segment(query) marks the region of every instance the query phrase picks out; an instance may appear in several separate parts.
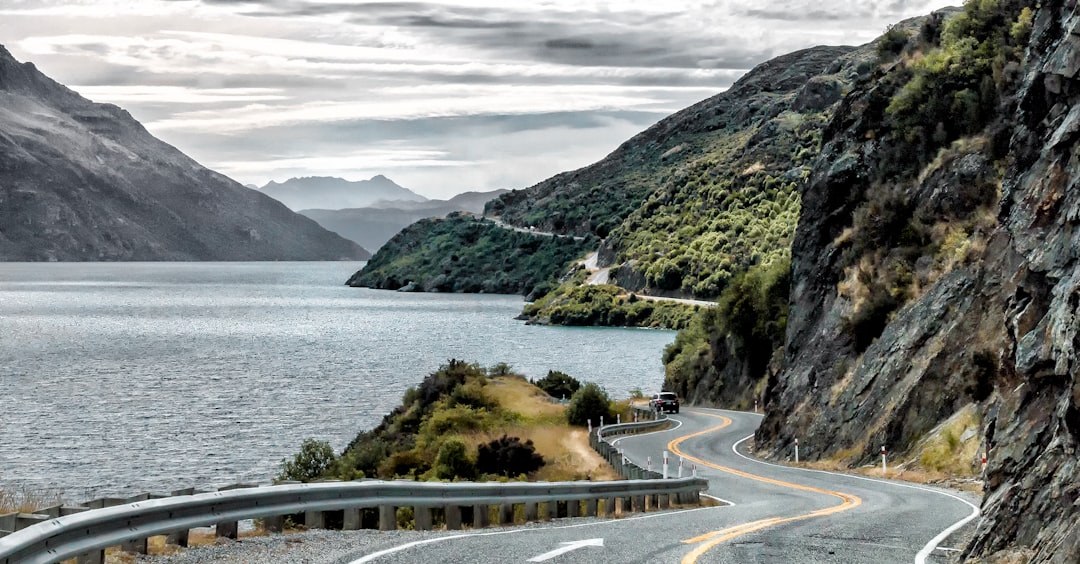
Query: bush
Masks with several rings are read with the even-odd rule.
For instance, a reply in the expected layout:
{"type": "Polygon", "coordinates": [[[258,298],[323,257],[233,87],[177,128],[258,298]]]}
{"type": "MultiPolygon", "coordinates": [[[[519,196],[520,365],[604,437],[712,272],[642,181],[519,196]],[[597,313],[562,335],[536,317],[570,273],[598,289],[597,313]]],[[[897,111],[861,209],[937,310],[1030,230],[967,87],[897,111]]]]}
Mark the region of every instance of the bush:
{"type": "Polygon", "coordinates": [[[549,371],[547,376],[534,382],[535,385],[552,397],[562,399],[566,399],[572,396],[581,387],[581,383],[574,378],[560,371],[549,371]]]}
{"type": "Polygon", "coordinates": [[[587,383],[573,395],[566,411],[569,424],[573,425],[584,426],[590,421],[595,425],[599,425],[602,417],[609,422],[613,421],[610,399],[606,392],[595,383],[587,383]]]}
{"type": "Polygon", "coordinates": [[[292,460],[283,459],[277,479],[285,481],[290,480],[307,482],[321,478],[335,465],[336,459],[333,449],[327,441],[319,441],[313,438],[308,438],[303,441],[300,452],[295,455],[292,460]]]}
{"type": "Polygon", "coordinates": [[[473,480],[476,476],[476,464],[468,457],[466,444],[460,438],[449,438],[440,447],[437,454],[434,469],[436,478],[450,480],[454,479],[473,480]]]}
{"type": "Polygon", "coordinates": [[[522,443],[520,438],[503,435],[501,438],[479,446],[476,468],[481,474],[492,474],[511,477],[529,473],[543,467],[545,463],[541,455],[535,452],[535,447],[530,439],[522,443]]]}

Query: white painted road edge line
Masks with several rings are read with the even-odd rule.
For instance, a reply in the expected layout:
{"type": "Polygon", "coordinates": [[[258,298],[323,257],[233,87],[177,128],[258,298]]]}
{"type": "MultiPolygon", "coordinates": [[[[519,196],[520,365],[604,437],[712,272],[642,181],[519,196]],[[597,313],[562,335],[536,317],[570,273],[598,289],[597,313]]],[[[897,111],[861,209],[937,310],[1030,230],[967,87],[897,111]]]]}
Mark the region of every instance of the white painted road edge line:
{"type": "Polygon", "coordinates": [[[657,431],[651,431],[649,432],[632,434],[617,438],[610,443],[614,447],[618,442],[624,439],[637,437],[648,436],[654,434],[659,434],[672,431],[679,428],[684,424],[681,420],[669,418],[669,420],[675,422],[675,426],[657,431]]]}
{"type": "MultiPolygon", "coordinates": [[[[918,490],[945,496],[961,502],[972,508],[972,513],[944,530],[928,542],[917,554],[914,560],[915,564],[925,564],[926,560],[942,541],[959,529],[980,515],[980,508],[958,496],[943,491],[907,484],[898,483],[855,475],[793,467],[766,462],[744,455],[738,451],[738,446],[744,442],[754,437],[754,435],[750,435],[738,441],[732,446],[732,450],[737,456],[759,464],[792,470],[814,473],[818,473],[873,482],[891,486],[918,490]]],[[[713,410],[717,411],[727,411],[725,410],[713,410]]]]}
{"type": "Polygon", "coordinates": [[[718,502],[726,504],[730,506],[734,506],[738,505],[734,502],[727,500],[705,493],[701,493],[700,496],[709,498],[718,502]]]}
{"type": "Polygon", "coordinates": [[[633,522],[656,518],[667,517],[708,510],[719,509],[724,507],[704,507],[694,509],[670,511],[641,516],[618,519],[613,519],[568,525],[545,527],[538,527],[487,532],[483,533],[468,533],[415,541],[386,549],[367,555],[351,562],[350,564],[363,564],[374,561],[375,559],[418,546],[457,539],[527,533],[531,532],[570,529],[593,526],[617,524],[633,522]]]}

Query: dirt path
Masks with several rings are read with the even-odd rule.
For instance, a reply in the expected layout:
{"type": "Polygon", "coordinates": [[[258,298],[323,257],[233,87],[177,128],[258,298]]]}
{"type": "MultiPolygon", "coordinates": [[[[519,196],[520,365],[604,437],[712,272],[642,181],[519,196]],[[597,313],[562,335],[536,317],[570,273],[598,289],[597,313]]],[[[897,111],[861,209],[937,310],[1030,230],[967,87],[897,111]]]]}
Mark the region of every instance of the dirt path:
{"type": "Polygon", "coordinates": [[[572,429],[563,439],[563,444],[570,453],[579,471],[583,473],[588,473],[592,480],[616,480],[621,478],[614,471],[604,458],[603,458],[589,446],[589,439],[587,431],[582,429],[572,429]]]}

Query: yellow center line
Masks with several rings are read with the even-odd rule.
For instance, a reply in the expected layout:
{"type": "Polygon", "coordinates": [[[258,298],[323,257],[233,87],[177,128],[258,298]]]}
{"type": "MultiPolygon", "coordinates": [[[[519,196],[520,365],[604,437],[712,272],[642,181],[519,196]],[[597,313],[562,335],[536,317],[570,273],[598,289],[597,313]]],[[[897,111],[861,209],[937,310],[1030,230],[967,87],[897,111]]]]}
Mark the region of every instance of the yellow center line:
{"type": "Polygon", "coordinates": [[[679,447],[684,441],[720,430],[730,425],[733,421],[728,417],[696,411],[689,413],[717,418],[723,421],[721,425],[683,436],[669,442],[667,446],[670,451],[700,465],[745,478],[788,488],[823,494],[839,498],[842,502],[835,506],[817,510],[804,514],[785,518],[777,517],[764,519],[734,526],[682,541],[686,544],[703,543],[685,556],[682,560],[682,564],[693,564],[705,553],[716,546],[734,538],[772,526],[789,522],[834,514],[854,508],[863,502],[859,497],[845,493],[802,485],[757,475],[712,463],[685,453],[679,447]]]}

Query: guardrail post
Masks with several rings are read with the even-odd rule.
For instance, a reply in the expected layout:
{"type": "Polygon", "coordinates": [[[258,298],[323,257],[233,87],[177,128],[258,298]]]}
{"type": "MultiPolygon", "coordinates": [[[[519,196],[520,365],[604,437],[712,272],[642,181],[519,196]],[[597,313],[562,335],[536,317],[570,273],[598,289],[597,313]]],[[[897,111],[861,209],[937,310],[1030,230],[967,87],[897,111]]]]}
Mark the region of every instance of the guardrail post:
{"type": "Polygon", "coordinates": [[[425,506],[413,506],[414,518],[414,529],[420,531],[428,531],[433,528],[432,521],[432,508],[425,506]]]}
{"type": "Polygon", "coordinates": [[[656,497],[658,497],[658,507],[662,510],[666,510],[670,508],[670,494],[661,494],[656,497]]]}
{"type": "Polygon", "coordinates": [[[567,517],[570,518],[580,517],[580,510],[581,506],[580,501],[575,499],[576,500],[570,500],[566,502],[567,510],[567,517]]]}
{"type": "Polygon", "coordinates": [[[490,523],[489,505],[473,505],[473,527],[478,529],[488,527],[490,523]]]}
{"type": "Polygon", "coordinates": [[[537,502],[526,502],[524,511],[525,513],[525,518],[526,522],[533,522],[538,520],[538,506],[537,502]]]}
{"type": "MultiPolygon", "coordinates": [[[[171,532],[166,535],[165,543],[168,545],[174,545],[186,548],[189,544],[189,530],[187,529],[180,530],[171,532]]],[[[172,496],[177,496],[194,495],[196,491],[195,488],[185,488],[171,491],[172,496]]]]}
{"type": "Polygon", "coordinates": [[[29,513],[17,513],[15,521],[15,532],[43,522],[50,520],[50,516],[45,514],[29,513]]]}
{"type": "Polygon", "coordinates": [[[597,499],[594,498],[586,500],[585,511],[585,517],[596,517],[598,513],[598,503],[597,499]]]}
{"type": "Polygon", "coordinates": [[[549,521],[558,517],[558,501],[552,500],[547,502],[547,509],[545,519],[549,521]]]}
{"type": "Polygon", "coordinates": [[[62,504],[36,509],[35,509],[34,513],[47,515],[51,518],[57,518],[61,516],[61,511],[63,507],[62,504]]]}
{"type": "Polygon", "coordinates": [[[631,497],[632,512],[645,512],[645,495],[636,495],[631,497]]]}
{"type": "Polygon", "coordinates": [[[499,516],[499,521],[500,525],[506,525],[514,523],[514,508],[512,503],[503,503],[500,505],[499,516]]]}
{"type": "MultiPolygon", "coordinates": [[[[215,534],[216,538],[228,538],[234,540],[238,538],[238,521],[227,521],[215,524],[215,534]]],[[[233,484],[221,488],[217,491],[228,491],[232,490],[258,487],[257,485],[247,484],[233,484]]]]}
{"type": "Polygon", "coordinates": [[[397,529],[396,511],[396,507],[391,505],[381,505],[379,508],[379,531],[389,531],[397,529]]]}
{"type": "Polygon", "coordinates": [[[0,538],[15,531],[15,521],[17,517],[18,513],[9,513],[5,514],[0,514],[0,538]]]}
{"type": "Polygon", "coordinates": [[[444,508],[445,514],[446,526],[448,530],[462,530],[462,520],[461,507],[457,505],[449,505],[444,508]]]}
{"type": "Polygon", "coordinates": [[[78,556],[76,559],[77,564],[105,564],[105,550],[102,549],[89,552],[78,556]]]}
{"type": "MultiPolygon", "coordinates": [[[[122,543],[120,549],[123,552],[146,554],[148,553],[148,539],[144,537],[139,539],[135,539],[122,543]]],[[[151,498],[150,493],[144,493],[126,499],[126,503],[133,503],[141,501],[145,501],[151,498]]]]}
{"type": "Polygon", "coordinates": [[[325,529],[325,512],[320,510],[309,510],[304,512],[304,524],[307,529],[325,529]]]}
{"type": "Polygon", "coordinates": [[[615,498],[608,497],[603,500],[604,504],[604,516],[609,517],[613,517],[615,514],[615,498]]]}
{"type": "MultiPolygon", "coordinates": [[[[362,508],[352,507],[354,508],[347,508],[343,510],[343,517],[342,530],[360,530],[362,527],[362,508]]],[[[277,519],[283,519],[280,515],[277,519]]]]}

